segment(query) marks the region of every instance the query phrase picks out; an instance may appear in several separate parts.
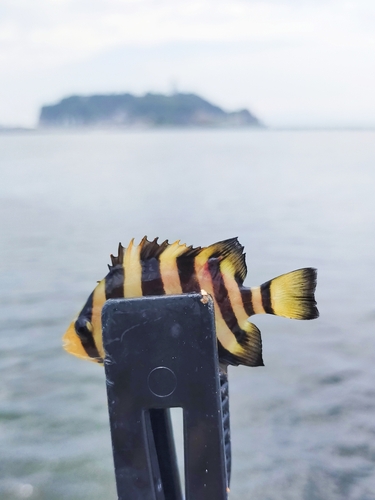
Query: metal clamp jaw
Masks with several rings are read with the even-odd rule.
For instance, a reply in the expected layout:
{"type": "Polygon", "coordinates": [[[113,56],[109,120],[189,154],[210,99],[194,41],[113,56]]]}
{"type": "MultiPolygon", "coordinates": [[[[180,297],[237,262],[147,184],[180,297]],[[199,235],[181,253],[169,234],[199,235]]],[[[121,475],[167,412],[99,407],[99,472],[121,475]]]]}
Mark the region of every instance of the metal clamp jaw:
{"type": "Polygon", "coordinates": [[[185,473],[185,500],[226,500],[229,474],[230,452],[229,421],[224,437],[221,393],[226,401],[224,408],[229,418],[226,371],[219,371],[213,304],[211,299],[202,301],[201,294],[185,294],[181,295],[109,300],[104,306],[102,315],[108,402],[118,496],[120,500],[183,500],[178,471],[168,408],[178,407],[183,408],[185,473]]]}

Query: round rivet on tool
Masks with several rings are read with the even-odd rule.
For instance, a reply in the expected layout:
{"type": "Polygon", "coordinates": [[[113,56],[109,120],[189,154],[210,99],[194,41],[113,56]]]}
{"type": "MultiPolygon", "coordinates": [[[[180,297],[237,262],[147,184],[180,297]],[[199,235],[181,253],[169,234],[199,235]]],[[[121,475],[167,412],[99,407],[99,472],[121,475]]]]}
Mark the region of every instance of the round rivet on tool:
{"type": "Polygon", "coordinates": [[[150,372],[148,378],[148,386],[150,390],[155,396],[162,397],[166,397],[171,395],[175,391],[177,384],[177,380],[175,375],[173,371],[166,367],[157,367],[150,372]]]}

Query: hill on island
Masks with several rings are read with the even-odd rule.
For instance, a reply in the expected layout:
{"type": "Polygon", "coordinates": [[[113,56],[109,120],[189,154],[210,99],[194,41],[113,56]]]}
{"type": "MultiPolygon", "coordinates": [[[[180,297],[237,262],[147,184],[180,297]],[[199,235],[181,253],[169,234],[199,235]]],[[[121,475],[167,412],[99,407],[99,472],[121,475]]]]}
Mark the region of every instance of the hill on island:
{"type": "Polygon", "coordinates": [[[251,113],[246,109],[231,112],[227,112],[215,105],[194,94],[178,93],[167,95],[148,93],[143,96],[136,96],[125,92],[125,94],[118,94],[83,96],[71,96],[63,99],[56,104],[43,106],[40,113],[39,127],[62,127],[66,128],[83,127],[141,127],[180,126],[245,127],[259,127],[264,125],[251,113]]]}

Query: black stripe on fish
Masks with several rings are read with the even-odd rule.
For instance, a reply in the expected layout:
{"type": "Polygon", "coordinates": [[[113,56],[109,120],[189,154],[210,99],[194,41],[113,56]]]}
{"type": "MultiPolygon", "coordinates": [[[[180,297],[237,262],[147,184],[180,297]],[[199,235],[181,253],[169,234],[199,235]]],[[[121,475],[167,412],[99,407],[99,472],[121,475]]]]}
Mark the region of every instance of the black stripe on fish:
{"type": "Polygon", "coordinates": [[[94,338],[92,332],[86,324],[91,324],[92,319],[93,299],[93,293],[91,293],[84,307],[80,313],[74,325],[75,330],[80,340],[83,347],[88,355],[93,358],[98,358],[98,360],[102,361],[102,359],[95,344],[94,338]]]}
{"type": "Polygon", "coordinates": [[[105,293],[106,299],[116,298],[120,298],[124,297],[124,269],[123,265],[124,257],[124,248],[119,242],[118,253],[118,257],[111,255],[110,256],[112,264],[108,266],[110,271],[108,275],[105,278],[105,293]]]}
{"type": "Polygon", "coordinates": [[[208,261],[208,269],[210,273],[212,281],[214,296],[217,303],[220,309],[221,314],[228,327],[234,335],[239,345],[246,337],[246,332],[239,327],[237,319],[231,304],[229,295],[225,285],[223,277],[220,268],[220,259],[212,256],[208,261]]]}
{"type": "Polygon", "coordinates": [[[181,286],[183,293],[196,292],[200,292],[200,286],[195,273],[195,256],[202,250],[199,248],[189,250],[177,258],[176,260],[180,281],[181,286]]]}
{"type": "Polygon", "coordinates": [[[110,273],[106,276],[105,281],[105,292],[106,300],[113,298],[120,298],[124,297],[124,270],[123,266],[117,266],[111,268],[110,273]]]}
{"type": "Polygon", "coordinates": [[[161,276],[160,271],[160,264],[159,259],[155,257],[151,257],[146,260],[141,260],[142,270],[141,287],[142,285],[142,293],[144,296],[155,295],[164,295],[165,293],[161,276]]]}
{"type": "Polygon", "coordinates": [[[270,289],[271,281],[266,281],[268,282],[263,283],[260,288],[261,290],[262,304],[264,309],[266,313],[271,314],[275,314],[271,303],[271,293],[270,289]]]}
{"type": "Polygon", "coordinates": [[[254,310],[252,302],[252,293],[250,288],[248,288],[242,287],[244,288],[240,288],[243,305],[246,313],[249,317],[253,315],[254,315],[254,310]]]}

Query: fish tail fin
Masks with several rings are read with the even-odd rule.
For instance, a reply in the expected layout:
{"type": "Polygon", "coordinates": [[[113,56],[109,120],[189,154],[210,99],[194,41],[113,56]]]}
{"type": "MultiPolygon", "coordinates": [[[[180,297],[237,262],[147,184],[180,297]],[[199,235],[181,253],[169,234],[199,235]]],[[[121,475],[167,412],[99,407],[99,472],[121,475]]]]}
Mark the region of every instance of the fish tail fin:
{"type": "Polygon", "coordinates": [[[280,276],[269,281],[261,285],[260,292],[264,312],[294,319],[300,319],[305,320],[318,318],[319,314],[315,298],[315,294],[317,275],[316,269],[310,268],[303,268],[280,276]]]}

